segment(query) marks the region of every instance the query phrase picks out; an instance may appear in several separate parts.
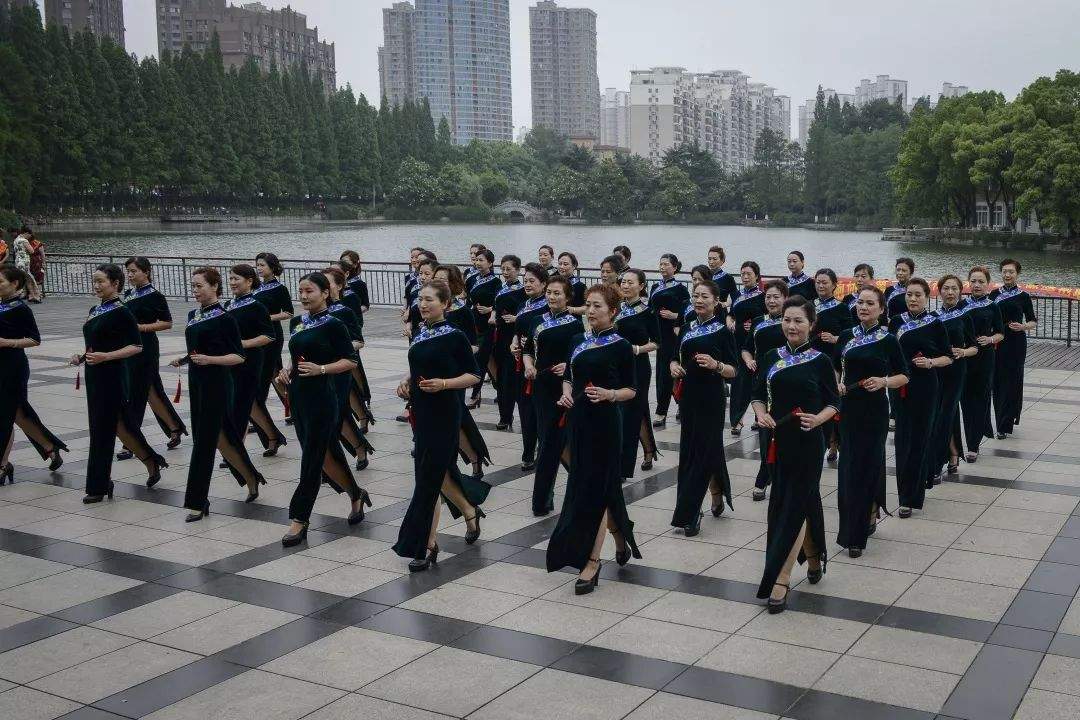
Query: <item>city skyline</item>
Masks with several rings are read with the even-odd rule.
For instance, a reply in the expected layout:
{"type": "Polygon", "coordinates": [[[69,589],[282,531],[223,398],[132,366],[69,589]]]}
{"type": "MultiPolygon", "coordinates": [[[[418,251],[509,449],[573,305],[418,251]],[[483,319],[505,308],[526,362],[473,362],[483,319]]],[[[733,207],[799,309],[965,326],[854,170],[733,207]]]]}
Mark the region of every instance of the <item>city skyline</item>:
{"type": "MultiPolygon", "coordinates": [[[[807,3],[779,0],[766,6],[723,6],[692,0],[669,0],[660,13],[649,0],[583,0],[565,3],[597,12],[599,87],[628,90],[631,70],[675,64],[695,73],[736,66],[755,78],[764,78],[797,105],[814,95],[819,84],[846,92],[862,78],[885,74],[908,79],[912,97],[938,94],[943,82],[959,82],[976,90],[995,89],[1011,99],[1036,76],[1051,75],[1061,67],[1077,67],[1072,30],[1080,20],[1080,5],[1066,5],[1050,0],[1029,0],[1022,13],[1009,13],[1009,37],[988,50],[988,35],[976,31],[975,18],[988,22],[986,5],[975,0],[957,0],[948,4],[919,0],[902,5],[865,7],[845,0],[817,0],[807,3]],[[740,27],[759,32],[731,30],[740,27]]],[[[337,44],[338,85],[348,84],[378,104],[379,72],[375,54],[382,41],[382,11],[392,0],[345,2],[338,0],[263,0],[276,9],[289,5],[320,29],[320,37],[337,44]]],[[[513,128],[532,124],[528,13],[536,0],[510,0],[513,102],[513,128]]],[[[154,2],[125,2],[126,46],[138,56],[157,55],[154,2]]]]}

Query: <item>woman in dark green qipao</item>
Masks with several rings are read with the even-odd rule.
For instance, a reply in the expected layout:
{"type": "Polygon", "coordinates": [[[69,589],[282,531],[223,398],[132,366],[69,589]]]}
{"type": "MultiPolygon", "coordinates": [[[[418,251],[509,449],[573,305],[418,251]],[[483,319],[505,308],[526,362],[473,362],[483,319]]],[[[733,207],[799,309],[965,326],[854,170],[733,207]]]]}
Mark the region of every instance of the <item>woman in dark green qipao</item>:
{"type": "Polygon", "coordinates": [[[966,451],[965,460],[969,463],[976,462],[983,437],[992,437],[991,409],[995,360],[997,346],[1004,338],[1005,329],[999,306],[989,297],[990,287],[990,272],[986,267],[977,266],[970,270],[968,278],[971,292],[967,307],[967,314],[971,317],[978,353],[968,360],[967,377],[961,397],[961,404],[966,451]]]}
{"type": "Polygon", "coordinates": [[[500,264],[503,283],[494,300],[493,313],[495,326],[491,359],[494,365],[493,381],[496,389],[499,418],[496,429],[502,431],[512,429],[514,412],[518,397],[519,376],[515,369],[516,363],[510,347],[515,336],[514,325],[518,312],[526,302],[525,291],[519,278],[521,262],[517,256],[507,255],[502,258],[500,264]]]}
{"type": "Polygon", "coordinates": [[[522,353],[525,339],[530,336],[548,309],[545,293],[550,274],[546,268],[538,263],[529,263],[524,266],[522,274],[525,300],[517,312],[513,325],[514,338],[511,347],[515,368],[515,384],[518,393],[517,400],[518,413],[521,421],[522,445],[522,460],[521,469],[527,472],[535,470],[535,457],[537,445],[537,421],[533,404],[532,385],[525,380],[522,353]]]}
{"type": "Polygon", "coordinates": [[[908,310],[891,317],[890,330],[898,339],[910,370],[909,384],[896,394],[898,401],[894,410],[896,421],[895,443],[896,451],[896,468],[900,518],[911,517],[913,509],[922,509],[925,497],[925,484],[933,450],[931,435],[940,403],[940,382],[937,370],[953,363],[949,338],[944,326],[935,315],[928,311],[929,283],[918,277],[907,279],[905,297],[908,310]]]}
{"type": "MultiPolygon", "coordinates": [[[[353,343],[357,350],[357,366],[351,374],[352,388],[350,393],[349,408],[356,417],[362,433],[367,433],[370,426],[375,424],[375,419],[370,407],[372,396],[366,373],[359,352],[363,347],[365,342],[363,337],[364,315],[371,308],[368,288],[360,273],[359,255],[354,251],[349,250],[342,253],[338,264],[343,272],[344,283],[339,292],[340,303],[353,311],[360,331],[357,341],[353,343]]],[[[367,457],[357,459],[357,469],[367,468],[367,457]]]]}
{"type": "Polygon", "coordinates": [[[757,596],[768,599],[768,612],[777,614],[786,608],[791,570],[796,560],[809,564],[807,574],[810,584],[818,583],[825,572],[826,546],[820,484],[825,443],[822,428],[836,414],[839,401],[836,377],[830,359],[810,346],[810,334],[817,316],[812,305],[799,295],[785,300],[782,324],[786,341],[785,345],[766,354],[763,359],[763,371],[756,374],[753,392],[753,407],[758,424],[774,431],[776,469],[769,501],[765,567],[757,596]]]}
{"type": "Polygon", "coordinates": [[[367,388],[367,379],[360,368],[359,351],[364,345],[361,322],[355,311],[341,302],[341,294],[345,288],[345,277],[343,271],[332,267],[322,271],[329,283],[328,309],[330,313],[345,325],[353,347],[356,365],[349,373],[335,378],[339,399],[344,403],[340,411],[341,421],[340,440],[347,451],[356,458],[356,470],[367,469],[369,462],[368,454],[374,452],[374,448],[366,438],[366,429],[370,413],[367,403],[360,396],[361,388],[367,388]]]}
{"type": "Polygon", "coordinates": [[[257,254],[255,266],[260,278],[260,285],[253,291],[257,300],[267,308],[273,325],[273,342],[262,350],[263,359],[259,386],[252,414],[253,424],[264,449],[274,451],[286,442],[286,438],[275,425],[266,405],[271,386],[277,391],[279,398],[286,407],[286,424],[291,423],[285,396],[273,382],[282,366],[281,356],[284,343],[284,334],[281,327],[281,321],[290,319],[293,315],[293,304],[288,288],[278,280],[285,270],[274,253],[265,252],[257,254]]]}
{"type": "MultiPolygon", "coordinates": [[[[233,432],[239,437],[244,437],[255,408],[255,403],[260,391],[265,349],[273,344],[274,329],[269,312],[265,306],[257,300],[253,292],[261,284],[254,268],[246,264],[237,264],[230,269],[228,284],[234,296],[223,308],[234,318],[239,329],[245,361],[232,367],[234,395],[232,408],[228,418],[234,428],[233,432]]],[[[263,453],[265,458],[276,454],[279,444],[274,444],[263,453]]]]}
{"type": "Polygon", "coordinates": [[[837,544],[847,549],[850,557],[859,557],[865,548],[868,536],[875,530],[880,508],[885,507],[886,485],[886,444],[889,420],[889,403],[886,390],[902,387],[908,380],[908,366],[896,337],[880,324],[885,307],[884,293],[872,284],[860,291],[856,299],[856,310],[859,324],[840,333],[833,356],[835,365],[840,374],[841,407],[839,428],[842,451],[839,459],[837,500],[839,517],[837,544]]]}
{"type": "Polygon", "coordinates": [[[623,424],[620,467],[624,479],[634,478],[638,445],[642,447],[644,456],[641,470],[650,470],[658,453],[650,414],[648,392],[652,379],[652,369],[649,356],[660,347],[660,329],[655,310],[643,301],[646,290],[646,276],[641,270],[627,269],[620,275],[619,288],[622,303],[615,319],[616,332],[630,343],[635,360],[635,397],[624,405],[622,414],[623,424]]]}
{"type": "Polygon", "coordinates": [[[568,468],[563,410],[557,405],[562,393],[562,379],[566,372],[566,361],[572,349],[571,342],[582,333],[583,327],[579,317],[569,313],[568,303],[572,293],[572,281],[564,276],[554,276],[548,282],[546,293],[548,308],[530,337],[526,339],[523,351],[524,372],[526,383],[531,383],[534,408],[537,418],[538,448],[532,500],[532,511],[535,516],[544,516],[554,511],[554,487],[560,462],[568,468]]]}
{"type": "MultiPolygon", "coordinates": [[[[678,358],[678,333],[683,321],[683,317],[690,305],[690,294],[685,284],[674,277],[682,266],[677,256],[669,253],[661,256],[659,263],[660,281],[652,286],[648,302],[656,316],[659,334],[656,367],[656,395],[657,399],[655,427],[664,427],[673,389],[673,380],[670,374],[670,364],[678,358]]],[[[647,396],[647,385],[638,389],[647,396]]]]}
{"type": "MultiPolygon", "coordinates": [[[[755,320],[765,315],[764,293],[760,285],[760,267],[755,261],[743,262],[740,273],[743,286],[741,291],[731,298],[732,302],[729,317],[729,327],[733,330],[737,348],[741,349],[746,345],[747,339],[755,320]]],[[[741,434],[743,427],[743,417],[750,404],[753,379],[753,370],[740,361],[737,376],[732,382],[729,414],[731,425],[731,434],[737,436],[741,434]]]]}
{"type": "MultiPolygon", "coordinates": [[[[169,438],[167,449],[173,449],[180,444],[182,436],[189,433],[165,391],[160,373],[160,353],[157,333],[171,330],[173,323],[171,313],[165,296],[155,289],[151,281],[152,265],[146,257],[135,256],[126,259],[125,270],[130,287],[124,293],[124,303],[136,318],[142,339],[142,352],[131,359],[130,364],[133,379],[132,388],[132,424],[141,427],[147,405],[151,410],[160,428],[169,438]]],[[[116,458],[122,460],[129,459],[134,455],[125,448],[116,458]]]]}
{"type": "Polygon", "coordinates": [[[1000,310],[1004,326],[1004,339],[997,348],[994,376],[993,403],[998,440],[1009,436],[1020,419],[1023,397],[1024,373],[1027,348],[1027,332],[1035,328],[1037,323],[1031,296],[1016,284],[1022,267],[1018,261],[1006,258],[999,265],[1003,285],[991,292],[990,297],[1000,310]]]}
{"type": "Polygon", "coordinates": [[[723,514],[725,501],[731,508],[731,488],[722,436],[726,415],[726,380],[735,377],[737,359],[733,335],[717,312],[721,306],[719,288],[710,280],[695,284],[692,300],[694,319],[683,324],[679,340],[678,358],[669,363],[669,372],[678,384],[681,421],[677,497],[671,523],[673,527],[683,528],[687,537],[696,536],[700,530],[701,506],[707,491],[712,495],[711,510],[714,517],[723,514]]]}
{"type": "Polygon", "coordinates": [[[266,482],[252,464],[243,442],[244,437],[231,419],[235,406],[235,388],[233,368],[246,360],[239,328],[235,318],[224,310],[219,301],[222,281],[220,274],[215,268],[203,267],[195,270],[191,276],[191,294],[200,307],[189,312],[185,332],[187,355],[172,362],[174,366],[189,364],[190,399],[193,443],[189,465],[184,507],[192,511],[186,518],[187,522],[199,521],[209,513],[209,490],[214,469],[215,451],[220,452],[231,473],[240,485],[248,488],[248,503],[257,498],[259,485],[266,482]]]}
{"type": "MultiPolygon", "coordinates": [[[[766,314],[753,321],[752,329],[747,333],[746,341],[741,350],[742,365],[750,370],[755,379],[757,374],[768,370],[762,361],[769,351],[783,346],[786,340],[781,321],[781,315],[789,290],[785,280],[773,279],[764,285],[764,293],[766,314]]],[[[765,500],[766,488],[771,482],[774,465],[768,462],[767,450],[772,440],[773,434],[771,430],[759,425],[758,430],[760,456],[759,467],[752,496],[753,501],[765,500]]]]}
{"type": "MultiPolygon", "coordinates": [[[[478,341],[474,310],[469,303],[465,288],[465,280],[457,267],[452,265],[439,265],[433,278],[446,283],[452,294],[450,306],[445,314],[445,318],[451,325],[464,333],[475,356],[478,341]]],[[[462,423],[459,441],[459,453],[462,459],[471,465],[473,477],[483,478],[483,467],[490,463],[490,454],[486,443],[466,404],[462,417],[462,423]]]]}
{"type": "Polygon", "coordinates": [[[927,489],[941,482],[943,465],[948,474],[956,474],[962,447],[959,419],[959,404],[966,380],[969,360],[978,354],[972,319],[968,311],[968,302],[962,298],[963,283],[956,275],[946,275],[938,280],[938,291],[941,302],[937,314],[948,335],[953,363],[938,371],[940,388],[939,403],[931,436],[933,445],[926,473],[927,489]]]}
{"type": "MultiPolygon", "coordinates": [[[[848,305],[835,297],[837,282],[836,272],[829,268],[823,268],[818,270],[814,277],[815,296],[814,303],[817,314],[817,320],[812,337],[814,348],[830,357],[836,355],[839,336],[844,330],[856,324],[848,305]]],[[[839,449],[839,438],[838,423],[835,418],[833,423],[825,431],[829,449],[826,459],[830,462],[836,462],[839,449]]]]}
{"type": "Polygon", "coordinates": [[[340,394],[348,391],[340,378],[347,379],[355,363],[356,353],[347,328],[328,308],[331,282],[324,273],[312,273],[303,277],[298,286],[300,301],[305,313],[291,321],[289,345],[290,365],[279,373],[278,382],[287,387],[301,450],[299,481],[289,506],[290,528],[281,541],[284,547],[299,545],[307,536],[309,520],[322,482],[325,478],[341,492],[347,493],[351,502],[348,524],[352,525],[363,521],[365,506],[372,505],[367,492],[357,486],[339,445],[334,439],[340,429],[345,403],[340,394]]]}
{"type": "Polygon", "coordinates": [[[141,351],[141,339],[134,315],[125,307],[120,298],[124,277],[122,270],[115,264],[99,265],[93,274],[93,289],[101,303],[91,309],[83,328],[86,353],[73,355],[71,365],[86,364],[85,374],[90,438],[84,504],[100,502],[105,496],[112,497],[113,485],[110,477],[115,442],[118,437],[126,447],[131,448],[148,471],[147,487],[151,487],[159,481],[161,469],[169,466],[148,444],[139,426],[134,426],[130,418],[131,376],[127,361],[141,351]]]}
{"type": "Polygon", "coordinates": [[[461,474],[457,467],[461,419],[464,408],[464,390],[479,382],[480,372],[465,334],[446,321],[445,314],[450,305],[451,295],[449,287],[441,281],[431,281],[421,286],[417,297],[423,325],[408,351],[409,373],[398,385],[397,394],[410,403],[414,425],[414,458],[415,488],[393,549],[399,556],[410,559],[409,568],[411,572],[423,571],[437,563],[439,549],[436,540],[439,515],[438,499],[441,494],[454,517],[464,516],[466,526],[465,543],[472,544],[479,538],[481,530],[479,520],[486,516],[480,506],[491,488],[487,483],[461,474]]]}
{"type": "Polygon", "coordinates": [[[473,410],[479,407],[484,377],[490,377],[494,381],[496,368],[493,359],[495,325],[491,321],[496,296],[501,288],[500,277],[493,271],[494,255],[490,249],[480,247],[474,257],[474,264],[477,271],[471,278],[467,289],[468,297],[474,312],[474,321],[477,329],[476,356],[477,364],[483,375],[481,382],[473,387],[468,407],[473,410]]]}
{"type": "Polygon", "coordinates": [[[580,570],[574,593],[583,594],[592,592],[598,584],[601,567],[599,555],[607,532],[611,531],[616,543],[616,563],[624,566],[631,557],[640,558],[621,487],[622,479],[617,459],[622,447],[622,405],[633,398],[635,377],[634,358],[630,343],[618,335],[613,322],[621,299],[613,284],[595,285],[586,294],[586,319],[590,329],[573,342],[559,403],[567,412],[567,440],[569,455],[569,469],[566,493],[558,521],[547,546],[546,567],[551,573],[568,566],[580,570]]]}

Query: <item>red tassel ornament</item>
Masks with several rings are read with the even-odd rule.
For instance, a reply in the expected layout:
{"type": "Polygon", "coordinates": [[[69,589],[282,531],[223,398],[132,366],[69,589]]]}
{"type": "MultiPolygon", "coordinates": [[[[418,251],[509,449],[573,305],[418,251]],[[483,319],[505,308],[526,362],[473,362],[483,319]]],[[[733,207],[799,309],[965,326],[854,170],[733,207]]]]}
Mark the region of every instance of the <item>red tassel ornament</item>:
{"type": "Polygon", "coordinates": [[[777,461],[777,445],[775,437],[774,435],[770,440],[767,451],[766,459],[766,463],[770,465],[775,465],[777,461]]]}
{"type": "Polygon", "coordinates": [[[681,404],[681,399],[683,391],[683,381],[680,377],[674,384],[672,394],[673,397],[677,403],[681,404]]]}
{"type": "Polygon", "coordinates": [[[177,383],[176,390],[172,399],[174,404],[179,404],[180,402],[182,390],[181,372],[179,366],[177,369],[177,383]]]}
{"type": "Polygon", "coordinates": [[[533,379],[526,379],[523,389],[523,394],[526,396],[531,396],[533,393],[533,379]]]}

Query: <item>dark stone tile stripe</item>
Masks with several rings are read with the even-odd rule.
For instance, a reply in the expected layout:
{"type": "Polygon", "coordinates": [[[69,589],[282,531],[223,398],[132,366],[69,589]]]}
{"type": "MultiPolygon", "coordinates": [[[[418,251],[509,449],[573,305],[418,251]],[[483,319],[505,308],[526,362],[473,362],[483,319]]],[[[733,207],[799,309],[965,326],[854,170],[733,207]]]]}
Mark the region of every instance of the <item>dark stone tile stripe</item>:
{"type": "Polygon", "coordinates": [[[255,668],[312,643],[341,630],[345,625],[309,617],[303,617],[231,647],[212,656],[224,661],[255,668]]]}
{"type": "Polygon", "coordinates": [[[1021,702],[1043,658],[1043,653],[995,645],[987,644],[980,651],[942,709],[943,714],[966,720],[1009,720],[1021,702]]]}
{"type": "Polygon", "coordinates": [[[799,720],[835,720],[839,718],[848,718],[862,720],[932,720],[936,714],[908,708],[904,708],[816,690],[809,690],[796,701],[793,706],[786,711],[785,716],[799,720]]]}
{"type": "Polygon", "coordinates": [[[72,712],[59,717],[55,720],[122,720],[122,716],[117,715],[89,706],[84,707],[72,712]]]}
{"type": "Polygon", "coordinates": [[[11,626],[0,631],[0,653],[62,633],[80,626],[76,623],[49,616],[44,615],[39,617],[11,626]]]}
{"type": "Polygon", "coordinates": [[[1055,633],[1046,631],[1004,624],[999,624],[987,642],[991,644],[1045,653],[1051,642],[1055,633]]]}
{"type": "Polygon", "coordinates": [[[228,662],[212,656],[199,660],[175,670],[93,703],[93,707],[128,718],[137,719],[173,704],[249,670],[246,666],[228,662]]]}
{"type": "Polygon", "coordinates": [[[1059,632],[1055,634],[1047,653],[1063,656],[1080,659],[1080,636],[1073,635],[1059,632]]]}
{"type": "Polygon", "coordinates": [[[151,583],[147,583],[52,613],[56,618],[83,625],[88,625],[106,618],[179,593],[180,589],[151,583]]]}

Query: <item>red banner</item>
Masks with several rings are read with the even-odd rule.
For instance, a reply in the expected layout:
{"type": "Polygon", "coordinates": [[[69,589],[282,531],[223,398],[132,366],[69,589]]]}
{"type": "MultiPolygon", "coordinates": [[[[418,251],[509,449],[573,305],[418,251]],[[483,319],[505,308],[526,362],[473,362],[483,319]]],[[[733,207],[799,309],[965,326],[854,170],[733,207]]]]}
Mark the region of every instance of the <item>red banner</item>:
{"type": "MultiPolygon", "coordinates": [[[[1021,288],[1033,296],[1062,298],[1067,299],[1080,300],[1080,288],[1029,284],[1018,284],[1021,288]]],[[[839,278],[836,294],[836,298],[841,298],[850,293],[854,292],[856,288],[855,279],[848,277],[839,278]]],[[[877,287],[884,291],[894,281],[874,280],[877,287]]],[[[929,281],[932,296],[937,296],[937,281],[929,281]]],[[[965,294],[970,292],[970,286],[965,281],[963,290],[965,294]]]]}

